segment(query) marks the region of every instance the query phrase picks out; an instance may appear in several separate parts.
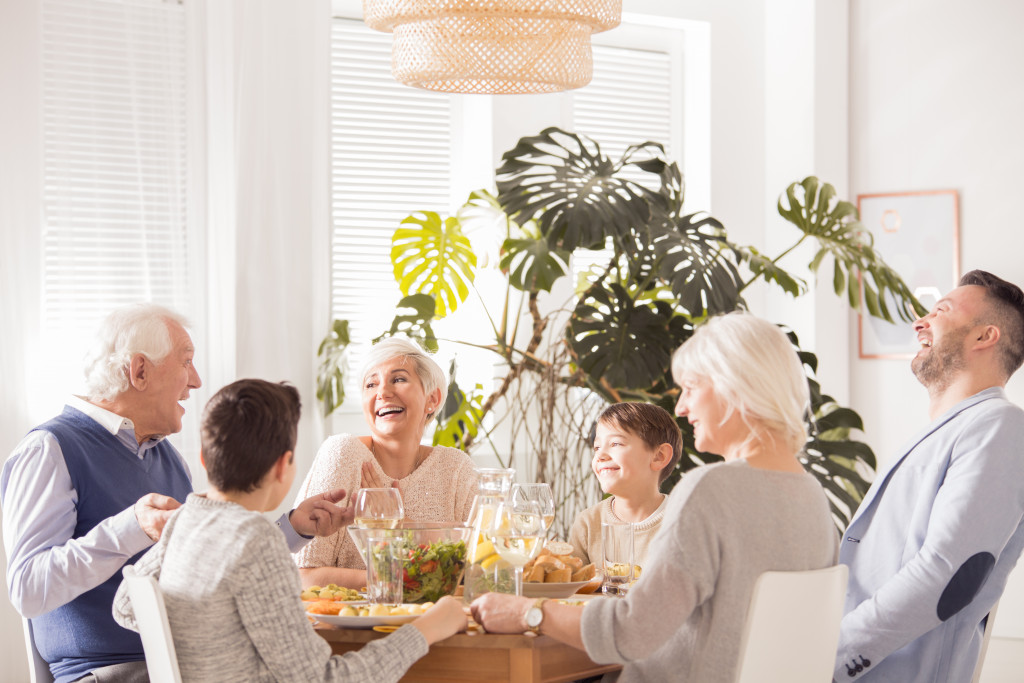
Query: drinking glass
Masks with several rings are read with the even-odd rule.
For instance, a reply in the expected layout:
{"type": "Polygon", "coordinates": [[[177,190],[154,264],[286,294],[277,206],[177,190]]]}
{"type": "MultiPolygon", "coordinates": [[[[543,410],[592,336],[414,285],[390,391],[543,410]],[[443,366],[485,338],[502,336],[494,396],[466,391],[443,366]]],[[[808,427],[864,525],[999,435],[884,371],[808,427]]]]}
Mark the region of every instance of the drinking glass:
{"type": "Polygon", "coordinates": [[[602,593],[607,595],[620,596],[625,595],[633,579],[634,542],[633,531],[633,525],[629,523],[618,522],[616,523],[602,523],[602,543],[603,565],[602,593]]]}
{"type": "Polygon", "coordinates": [[[354,517],[354,524],[368,528],[379,528],[394,529],[404,516],[404,510],[399,489],[392,488],[362,488],[358,490],[355,500],[354,517]]]}
{"type": "Polygon", "coordinates": [[[522,595],[523,566],[536,557],[544,543],[545,531],[542,513],[534,501],[525,499],[513,500],[509,498],[498,505],[487,531],[487,536],[499,556],[514,567],[515,575],[515,595],[522,595]]]}
{"type": "Polygon", "coordinates": [[[369,533],[366,542],[367,597],[369,603],[397,606],[403,603],[403,591],[404,540],[382,531],[369,533]]]}
{"type": "Polygon", "coordinates": [[[525,483],[513,485],[509,494],[513,501],[521,498],[536,502],[540,510],[544,522],[545,532],[549,531],[553,523],[555,514],[555,506],[553,494],[550,486],[546,483],[525,483]]]}

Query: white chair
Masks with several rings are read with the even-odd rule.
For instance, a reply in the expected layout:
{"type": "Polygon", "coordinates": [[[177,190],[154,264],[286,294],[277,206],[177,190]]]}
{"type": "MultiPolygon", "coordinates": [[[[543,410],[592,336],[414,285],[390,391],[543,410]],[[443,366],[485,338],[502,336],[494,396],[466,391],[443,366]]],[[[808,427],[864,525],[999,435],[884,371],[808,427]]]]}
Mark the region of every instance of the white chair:
{"type": "Polygon", "coordinates": [[[989,643],[993,630],[995,618],[999,602],[997,601],[988,614],[985,621],[985,627],[982,645],[979,654],[979,656],[971,683],[979,683],[981,679],[981,675],[989,643]]]}
{"type": "Polygon", "coordinates": [[[753,590],[750,607],[740,647],[737,683],[831,683],[835,663],[848,574],[848,566],[838,565],[827,569],[791,572],[765,572],[758,577],[753,590]]]}
{"type": "Polygon", "coordinates": [[[153,577],[137,575],[133,566],[129,565],[123,568],[124,579],[141,637],[145,655],[147,668],[151,683],[181,683],[181,677],[163,597],[157,582],[153,577]]]}
{"type": "Polygon", "coordinates": [[[30,683],[53,683],[54,679],[47,663],[40,655],[34,643],[34,636],[30,620],[24,618],[22,619],[29,665],[29,677],[30,683]]]}

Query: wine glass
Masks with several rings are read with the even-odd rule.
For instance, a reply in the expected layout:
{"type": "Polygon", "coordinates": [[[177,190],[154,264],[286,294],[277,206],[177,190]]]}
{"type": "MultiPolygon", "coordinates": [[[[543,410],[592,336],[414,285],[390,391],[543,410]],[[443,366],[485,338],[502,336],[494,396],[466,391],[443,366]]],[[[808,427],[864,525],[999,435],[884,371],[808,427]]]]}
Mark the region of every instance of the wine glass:
{"type": "Polygon", "coordinates": [[[487,531],[487,535],[500,557],[513,566],[515,571],[515,595],[522,595],[523,566],[536,557],[544,543],[545,531],[542,513],[536,502],[523,498],[514,501],[511,497],[498,505],[487,531]]]}
{"type": "Polygon", "coordinates": [[[522,499],[531,500],[537,503],[544,522],[545,532],[549,531],[553,523],[555,514],[555,506],[553,494],[550,485],[546,483],[518,483],[513,485],[509,495],[513,500],[522,499]]]}
{"type": "Polygon", "coordinates": [[[404,510],[399,490],[393,487],[388,488],[362,488],[357,491],[354,506],[354,524],[368,528],[375,528],[394,529],[404,517],[404,510]]]}

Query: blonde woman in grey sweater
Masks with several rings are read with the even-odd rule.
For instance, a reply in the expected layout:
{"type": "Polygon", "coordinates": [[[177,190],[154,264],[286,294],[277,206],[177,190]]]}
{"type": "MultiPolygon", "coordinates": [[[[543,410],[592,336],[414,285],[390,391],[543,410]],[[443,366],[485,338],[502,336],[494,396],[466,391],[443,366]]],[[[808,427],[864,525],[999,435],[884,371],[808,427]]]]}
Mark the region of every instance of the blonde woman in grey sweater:
{"type": "MultiPolygon", "coordinates": [[[[395,681],[435,642],[466,628],[467,620],[460,600],[447,596],[423,616],[388,636],[342,656],[332,655],[328,643],[314,633],[300,601],[301,581],[281,532],[259,513],[276,508],[287,494],[296,473],[293,453],[300,407],[295,387],[256,380],[240,380],[221,389],[207,404],[202,424],[202,457],[211,487],[204,495],[191,494],[169,520],[158,543],[135,564],[137,573],[157,577],[163,594],[183,680],[228,682],[395,681]]],[[[134,613],[123,582],[114,601],[114,618],[123,626],[137,631],[134,613]]]]}
{"type": "Polygon", "coordinates": [[[532,630],[584,649],[594,662],[624,665],[618,681],[691,681],[695,683],[732,683],[739,655],[739,643],[755,579],[766,570],[814,570],[835,564],[838,538],[826,497],[818,482],[804,471],[797,457],[807,438],[804,417],[810,407],[807,381],[794,348],[778,327],[744,312],[709,319],[673,356],[673,374],[681,390],[675,413],[692,424],[698,450],[721,455],[725,461],[690,471],[671,492],[659,533],[653,540],[642,577],[624,599],[595,599],[580,607],[492,593],[480,597],[471,605],[475,619],[493,633],[532,630]]]}

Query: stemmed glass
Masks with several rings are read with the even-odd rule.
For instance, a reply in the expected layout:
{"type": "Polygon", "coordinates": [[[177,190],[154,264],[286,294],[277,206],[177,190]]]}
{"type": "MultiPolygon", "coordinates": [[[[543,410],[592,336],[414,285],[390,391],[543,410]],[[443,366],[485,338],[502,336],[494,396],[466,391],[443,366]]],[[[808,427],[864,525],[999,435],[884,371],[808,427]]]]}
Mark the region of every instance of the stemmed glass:
{"type": "Polygon", "coordinates": [[[518,483],[513,485],[509,495],[513,501],[521,499],[532,500],[537,504],[543,519],[545,532],[549,531],[554,521],[555,507],[553,494],[550,485],[546,483],[518,483]]]}
{"type": "Polygon", "coordinates": [[[536,502],[522,497],[514,501],[511,497],[498,505],[486,533],[494,548],[501,557],[515,568],[515,589],[516,595],[522,596],[523,566],[536,557],[544,543],[545,529],[542,513],[536,502]]]}
{"type": "Polygon", "coordinates": [[[404,517],[404,510],[400,493],[397,488],[362,488],[358,490],[355,500],[354,519],[354,524],[368,528],[375,528],[394,529],[404,517]]]}

